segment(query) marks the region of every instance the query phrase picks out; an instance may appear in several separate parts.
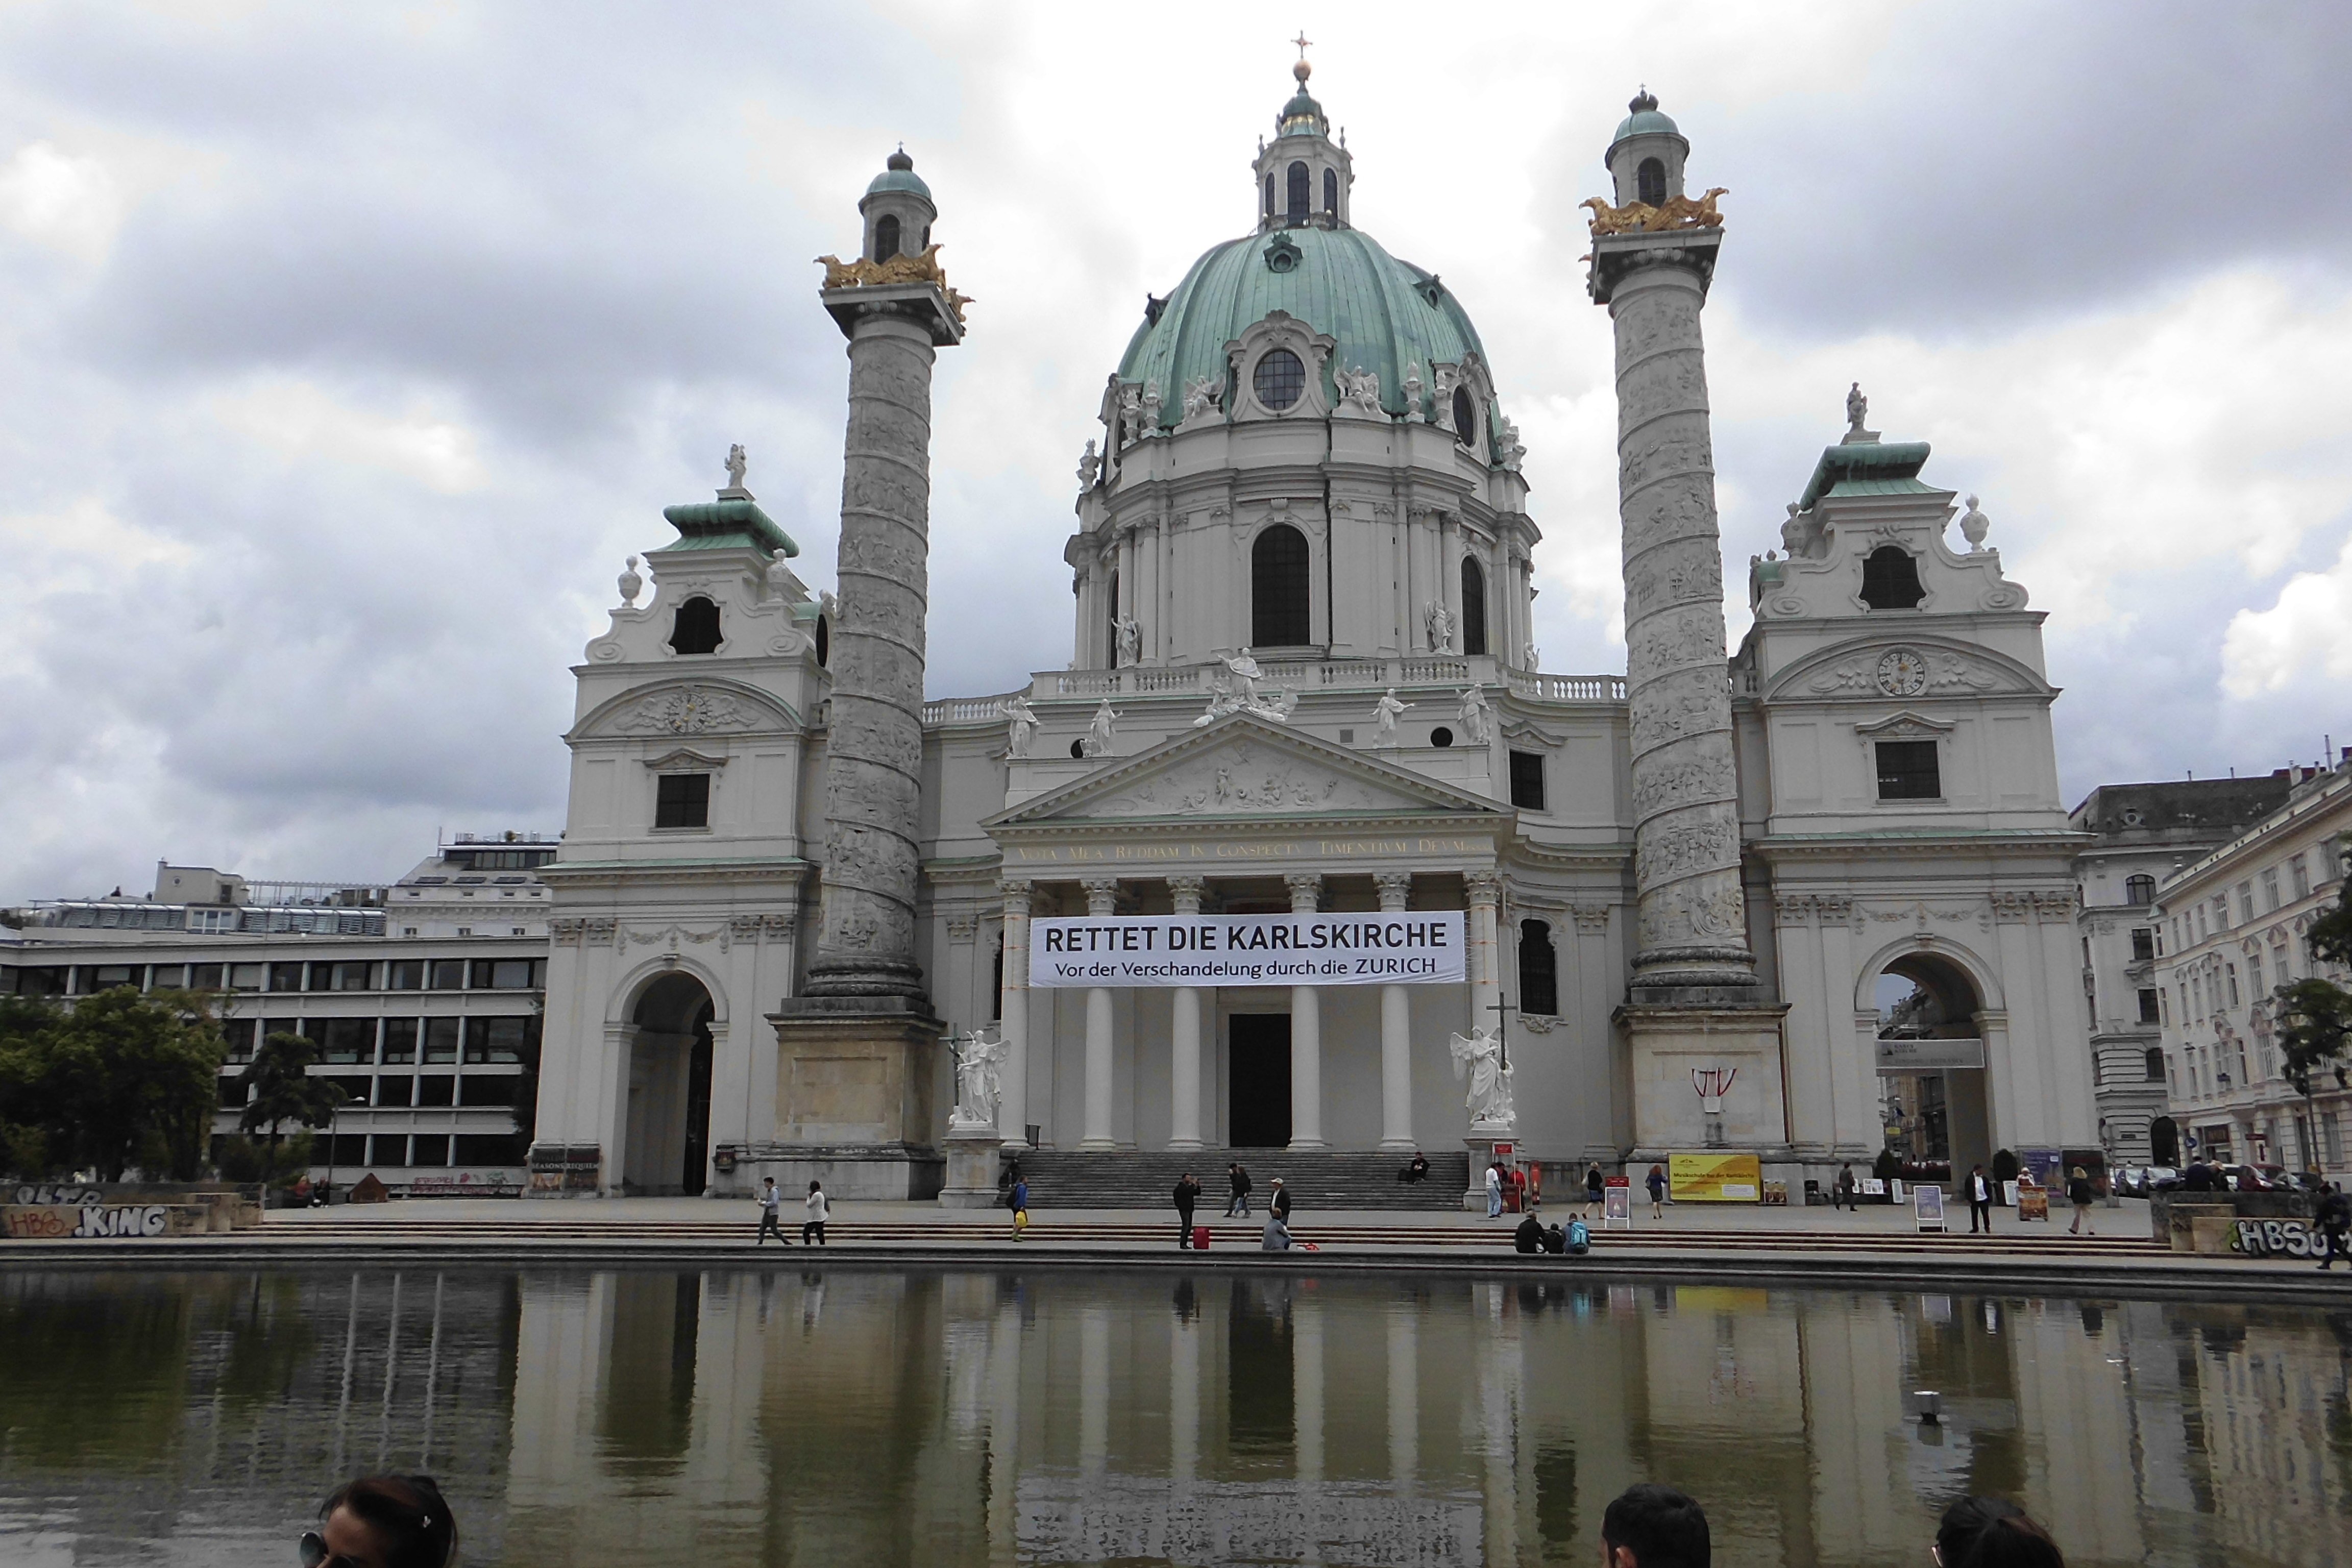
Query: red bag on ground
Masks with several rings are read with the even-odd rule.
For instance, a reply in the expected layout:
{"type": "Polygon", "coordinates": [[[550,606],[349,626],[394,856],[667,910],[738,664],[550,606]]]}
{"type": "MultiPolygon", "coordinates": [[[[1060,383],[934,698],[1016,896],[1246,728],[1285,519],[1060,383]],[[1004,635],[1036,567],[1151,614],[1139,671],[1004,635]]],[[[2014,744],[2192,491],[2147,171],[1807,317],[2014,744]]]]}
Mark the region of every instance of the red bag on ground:
{"type": "Polygon", "coordinates": [[[1192,1234],[1192,1246],[1195,1250],[1203,1251],[1210,1249],[1211,1244],[1211,1231],[1208,1226],[1195,1226],[1192,1234]]]}

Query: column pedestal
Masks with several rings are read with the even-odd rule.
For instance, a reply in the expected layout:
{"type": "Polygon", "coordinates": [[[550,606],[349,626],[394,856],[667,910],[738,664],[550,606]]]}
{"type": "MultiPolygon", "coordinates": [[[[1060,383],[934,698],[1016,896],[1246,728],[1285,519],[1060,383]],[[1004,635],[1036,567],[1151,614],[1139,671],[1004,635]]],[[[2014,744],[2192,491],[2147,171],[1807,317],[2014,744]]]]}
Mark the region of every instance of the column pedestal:
{"type": "Polygon", "coordinates": [[[996,1184],[1001,1162],[1003,1141],[994,1125],[960,1126],[951,1123],[946,1141],[945,1184],[938,1197],[942,1208],[969,1209],[993,1207],[1000,1201],[996,1184]]]}
{"type": "Polygon", "coordinates": [[[1784,1079],[1782,1024],[1788,1006],[1715,1007],[1627,1004],[1612,1016],[1629,1067],[1633,1144],[1628,1163],[1654,1163],[1675,1152],[1696,1152],[1712,1147],[1757,1154],[1767,1163],[1790,1161],[1784,1079]],[[1735,1072],[1721,1098],[1719,1139],[1710,1143],[1709,1120],[1693,1075],[1716,1074],[1719,1083],[1735,1072]]]}
{"type": "Polygon", "coordinates": [[[755,1191],[761,1177],[772,1175],[787,1192],[804,1192],[809,1180],[819,1180],[834,1199],[919,1201],[937,1196],[944,1182],[945,1160],[933,1143],[936,1057],[943,1026],[925,1007],[896,998],[793,998],[768,1020],[776,1028],[779,1051],[775,1141],[748,1143],[738,1160],[755,1191]]]}

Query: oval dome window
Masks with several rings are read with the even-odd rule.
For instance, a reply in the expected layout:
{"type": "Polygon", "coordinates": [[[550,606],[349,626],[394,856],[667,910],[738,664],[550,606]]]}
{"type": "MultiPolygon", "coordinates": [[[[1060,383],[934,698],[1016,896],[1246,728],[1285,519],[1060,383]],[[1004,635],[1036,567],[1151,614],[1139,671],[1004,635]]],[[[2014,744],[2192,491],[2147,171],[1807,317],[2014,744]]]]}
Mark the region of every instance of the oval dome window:
{"type": "Polygon", "coordinates": [[[1256,397],[1266,407],[1276,410],[1288,409],[1299,400],[1305,386],[1305,370],[1302,361],[1291,351],[1276,348],[1264,354],[1257,362],[1253,375],[1253,385],[1256,397]]]}

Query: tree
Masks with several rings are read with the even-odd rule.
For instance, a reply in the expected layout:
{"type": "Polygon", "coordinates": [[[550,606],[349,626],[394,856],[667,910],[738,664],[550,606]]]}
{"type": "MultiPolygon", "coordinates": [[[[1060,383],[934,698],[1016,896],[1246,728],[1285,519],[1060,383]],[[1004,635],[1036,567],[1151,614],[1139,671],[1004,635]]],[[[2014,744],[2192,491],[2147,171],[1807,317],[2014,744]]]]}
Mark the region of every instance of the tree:
{"type": "MultiPolygon", "coordinates": [[[[2352,993],[2325,979],[2311,977],[2273,991],[2275,1017],[2285,1077],[2307,1103],[2304,1127],[2314,1127],[2315,1073],[2332,1068],[2340,1084],[2352,1062],[2352,993]]],[[[2306,933],[2307,947],[2315,960],[2338,966],[2352,965],[2352,875],[2345,876],[2335,907],[2315,921],[2306,933]]],[[[2310,1150],[2305,1148],[2305,1162],[2316,1165],[2310,1150]]]]}
{"type": "MultiPolygon", "coordinates": [[[[225,1044],[206,997],[179,991],[142,994],[126,985],[75,1000],[71,1006],[20,1000],[0,1015],[0,1121],[9,1123],[12,1152],[34,1142],[22,1130],[37,1131],[41,1163],[49,1169],[91,1167],[101,1180],[119,1181],[131,1164],[192,1181],[200,1172],[225,1044]]],[[[19,1152],[13,1161],[21,1167],[30,1163],[19,1152]]]]}
{"type": "Polygon", "coordinates": [[[318,1045],[305,1037],[289,1031],[268,1034],[241,1077],[248,1097],[240,1122],[247,1134],[268,1131],[268,1175],[275,1179],[282,1125],[289,1121],[312,1130],[331,1125],[335,1114],[348,1101],[339,1084],[308,1076],[307,1068],[318,1061],[318,1045]]]}

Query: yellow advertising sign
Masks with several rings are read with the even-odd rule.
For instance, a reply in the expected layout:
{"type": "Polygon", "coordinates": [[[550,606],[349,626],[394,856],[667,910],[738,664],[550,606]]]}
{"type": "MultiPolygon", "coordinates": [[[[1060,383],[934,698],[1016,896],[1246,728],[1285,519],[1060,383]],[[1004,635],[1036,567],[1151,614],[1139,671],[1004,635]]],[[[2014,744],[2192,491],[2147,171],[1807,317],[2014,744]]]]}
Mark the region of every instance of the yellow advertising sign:
{"type": "Polygon", "coordinates": [[[1668,1155],[1668,1169],[1671,1196],[1675,1203],[1759,1203],[1761,1195],[1760,1160],[1752,1153],[1713,1152],[1668,1155]]]}

